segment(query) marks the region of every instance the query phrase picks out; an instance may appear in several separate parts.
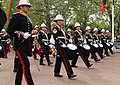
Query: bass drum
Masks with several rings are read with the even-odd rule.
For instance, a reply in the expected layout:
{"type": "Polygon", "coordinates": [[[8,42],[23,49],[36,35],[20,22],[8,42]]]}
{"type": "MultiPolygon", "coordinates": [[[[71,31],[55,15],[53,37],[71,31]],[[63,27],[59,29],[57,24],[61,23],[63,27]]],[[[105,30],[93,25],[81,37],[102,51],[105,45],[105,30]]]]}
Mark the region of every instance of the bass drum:
{"type": "Polygon", "coordinates": [[[67,47],[71,50],[77,50],[77,46],[73,44],[67,44],[67,47]]]}
{"type": "Polygon", "coordinates": [[[96,44],[94,44],[92,45],[96,48],[100,47],[96,44]]]}
{"type": "Polygon", "coordinates": [[[87,50],[90,50],[90,46],[86,44],[84,44],[83,47],[84,48],[87,50]]]}
{"type": "Polygon", "coordinates": [[[103,48],[103,45],[101,44],[97,44],[102,48],[103,48]]]}
{"type": "Polygon", "coordinates": [[[1,43],[0,46],[0,52],[4,50],[4,47],[1,43]]]}

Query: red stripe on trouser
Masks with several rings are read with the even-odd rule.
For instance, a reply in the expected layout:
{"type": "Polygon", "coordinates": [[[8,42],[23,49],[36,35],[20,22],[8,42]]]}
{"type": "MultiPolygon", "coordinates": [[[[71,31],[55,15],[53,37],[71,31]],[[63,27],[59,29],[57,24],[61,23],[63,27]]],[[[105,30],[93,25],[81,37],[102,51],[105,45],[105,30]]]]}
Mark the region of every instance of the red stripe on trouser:
{"type": "Polygon", "coordinates": [[[26,75],[25,65],[23,60],[19,52],[17,50],[16,53],[18,56],[22,65],[22,70],[26,81],[27,85],[29,85],[26,75]]]}
{"type": "Polygon", "coordinates": [[[4,56],[6,59],[7,55],[7,52],[5,48],[4,52],[4,56]]]}
{"type": "Polygon", "coordinates": [[[84,57],[79,49],[78,50],[78,51],[84,63],[87,65],[88,62],[85,60],[85,55],[84,57]]]}
{"type": "MultiPolygon", "coordinates": [[[[69,74],[70,75],[71,75],[69,70],[67,66],[67,64],[65,60],[64,56],[61,51],[59,51],[62,57],[63,57],[63,61],[65,62],[66,68],[69,74]]],[[[68,60],[68,62],[69,62],[69,61],[68,60]]]]}
{"type": "Polygon", "coordinates": [[[47,47],[45,46],[42,48],[43,50],[46,58],[47,54],[45,51],[47,50],[47,47]]]}

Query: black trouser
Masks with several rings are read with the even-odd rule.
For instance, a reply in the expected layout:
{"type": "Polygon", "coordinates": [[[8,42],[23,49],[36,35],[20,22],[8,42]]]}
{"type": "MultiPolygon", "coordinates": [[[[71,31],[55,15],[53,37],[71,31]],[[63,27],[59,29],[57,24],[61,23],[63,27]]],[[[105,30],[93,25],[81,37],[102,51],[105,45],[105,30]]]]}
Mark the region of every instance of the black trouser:
{"type": "Polygon", "coordinates": [[[33,48],[34,49],[33,54],[33,56],[36,60],[37,58],[36,54],[37,54],[36,48],[37,47],[33,48]]]}
{"type": "Polygon", "coordinates": [[[6,42],[2,42],[3,46],[4,46],[4,50],[3,55],[4,53],[4,58],[7,58],[8,49],[7,46],[8,46],[6,42]]]}
{"type": "Polygon", "coordinates": [[[49,57],[49,53],[50,47],[45,45],[42,46],[42,51],[43,51],[41,55],[40,62],[40,64],[43,64],[43,61],[44,55],[46,59],[48,64],[51,62],[49,57]]]}
{"type": "Polygon", "coordinates": [[[100,47],[99,45],[97,52],[101,59],[103,58],[103,47],[100,47]]]}
{"type": "Polygon", "coordinates": [[[105,55],[109,56],[107,55],[109,55],[108,50],[109,48],[106,43],[103,43],[103,47],[105,51],[105,55]]]}
{"type": "Polygon", "coordinates": [[[88,60],[89,52],[90,51],[88,51],[81,46],[77,46],[78,48],[78,52],[86,66],[88,67],[90,64],[88,60]],[[87,54],[87,52],[88,52],[88,53],[87,54]]]}
{"type": "Polygon", "coordinates": [[[94,46],[90,45],[90,52],[92,56],[92,57],[95,61],[96,63],[98,60],[98,59],[95,53],[96,53],[96,48],[94,46]]]}
{"type": "Polygon", "coordinates": [[[0,52],[0,58],[4,58],[4,50],[0,52]]]}
{"type": "Polygon", "coordinates": [[[113,45],[109,45],[111,46],[108,48],[111,54],[113,54],[113,50],[112,49],[113,45]]]}
{"type": "Polygon", "coordinates": [[[78,58],[77,50],[72,50],[68,48],[67,51],[69,61],[70,60],[72,60],[71,65],[74,66],[76,65],[78,58]]]}
{"type": "Polygon", "coordinates": [[[18,70],[19,59],[17,55],[18,54],[15,54],[14,63],[14,69],[18,70]]]}
{"type": "Polygon", "coordinates": [[[55,74],[59,74],[60,72],[62,61],[63,63],[67,73],[68,77],[72,75],[73,73],[73,71],[70,65],[68,58],[67,52],[67,48],[65,48],[58,46],[60,47],[56,46],[58,47],[56,48],[59,55],[59,56],[56,57],[56,61],[54,71],[55,74]]]}
{"type": "Polygon", "coordinates": [[[16,52],[19,58],[19,64],[17,74],[16,73],[15,85],[21,85],[22,81],[22,80],[23,74],[26,82],[26,85],[34,85],[34,83],[31,76],[30,69],[30,65],[27,55],[25,51],[19,51],[17,50],[16,52]]]}

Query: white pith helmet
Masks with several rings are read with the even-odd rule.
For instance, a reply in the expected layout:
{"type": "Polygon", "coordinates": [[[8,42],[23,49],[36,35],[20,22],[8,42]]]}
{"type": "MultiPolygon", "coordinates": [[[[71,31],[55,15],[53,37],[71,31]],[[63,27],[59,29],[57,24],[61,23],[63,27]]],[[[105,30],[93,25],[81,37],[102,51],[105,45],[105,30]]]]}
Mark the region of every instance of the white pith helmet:
{"type": "Polygon", "coordinates": [[[20,0],[17,6],[18,9],[20,9],[20,6],[25,5],[29,6],[30,8],[31,6],[31,5],[29,1],[30,0],[20,0]]]}
{"type": "Polygon", "coordinates": [[[105,32],[105,29],[102,29],[101,32],[105,32]]]}
{"type": "Polygon", "coordinates": [[[67,32],[70,32],[72,30],[69,28],[68,27],[67,32]]]}
{"type": "Polygon", "coordinates": [[[37,26],[36,24],[34,28],[38,28],[38,24],[37,26]]]}
{"type": "Polygon", "coordinates": [[[87,25],[86,30],[91,30],[90,26],[88,26],[87,25]]]}
{"type": "Polygon", "coordinates": [[[77,21],[74,26],[75,27],[80,27],[80,25],[77,21]]]}
{"type": "Polygon", "coordinates": [[[106,30],[106,33],[109,33],[109,30],[106,30]]]}
{"type": "Polygon", "coordinates": [[[48,27],[44,24],[46,23],[42,23],[41,25],[41,29],[43,27],[48,27]]]}
{"type": "Polygon", "coordinates": [[[56,16],[54,20],[55,21],[59,20],[63,20],[64,22],[63,16],[59,14],[59,15],[56,16]]]}
{"type": "Polygon", "coordinates": [[[5,32],[5,29],[2,29],[1,32],[5,32]]]}
{"type": "Polygon", "coordinates": [[[93,32],[94,30],[94,32],[99,30],[97,29],[99,28],[94,28],[93,32]]]}

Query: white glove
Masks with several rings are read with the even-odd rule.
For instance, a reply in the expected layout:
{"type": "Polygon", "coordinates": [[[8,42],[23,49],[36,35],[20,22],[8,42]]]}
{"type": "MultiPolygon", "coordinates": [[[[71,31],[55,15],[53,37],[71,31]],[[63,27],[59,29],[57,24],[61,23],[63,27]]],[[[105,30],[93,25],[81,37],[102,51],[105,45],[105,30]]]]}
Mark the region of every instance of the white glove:
{"type": "Polygon", "coordinates": [[[30,35],[27,31],[26,34],[25,32],[23,36],[26,40],[27,39],[31,36],[31,33],[30,35]]]}
{"type": "Polygon", "coordinates": [[[72,43],[72,39],[70,39],[69,42],[72,43]]]}
{"type": "Polygon", "coordinates": [[[66,47],[68,47],[64,44],[60,46],[64,48],[66,47]]]}

